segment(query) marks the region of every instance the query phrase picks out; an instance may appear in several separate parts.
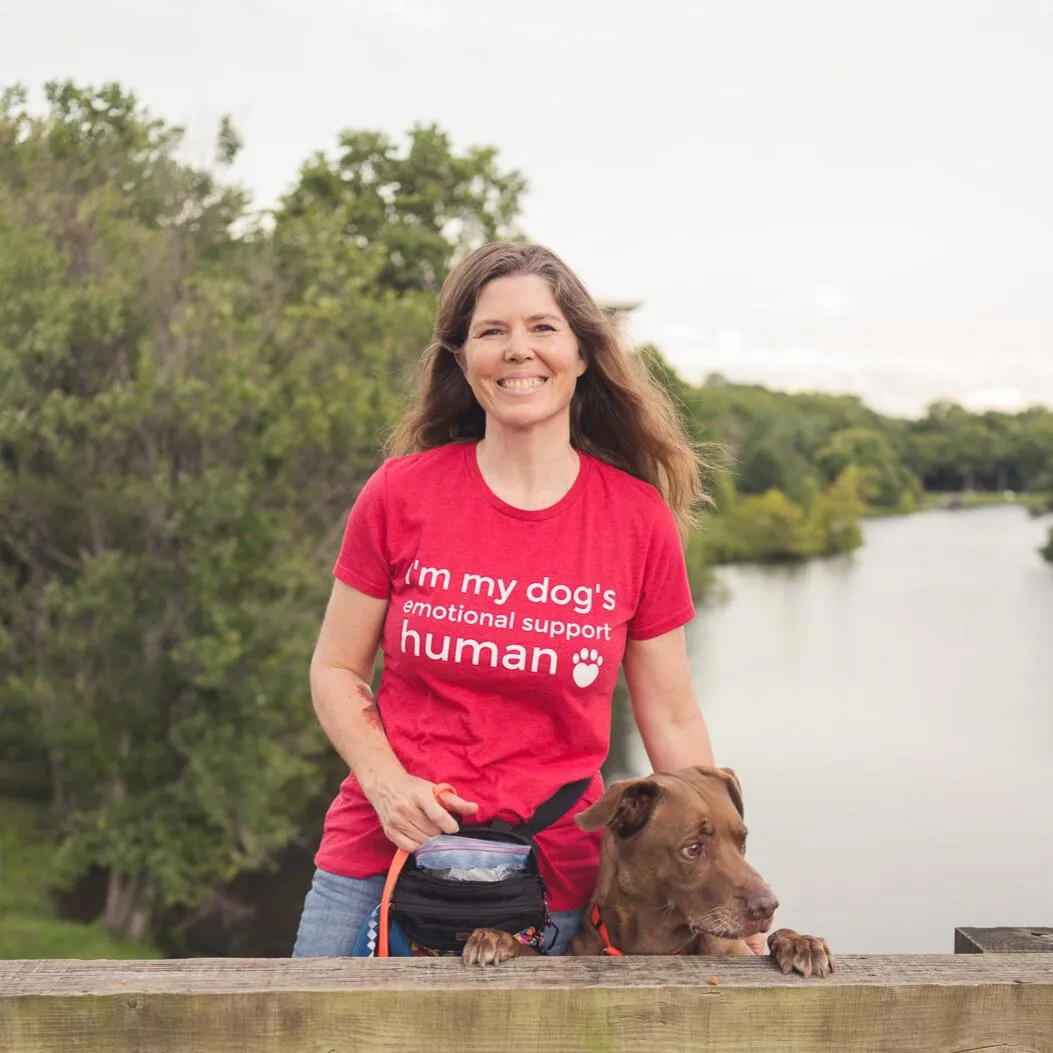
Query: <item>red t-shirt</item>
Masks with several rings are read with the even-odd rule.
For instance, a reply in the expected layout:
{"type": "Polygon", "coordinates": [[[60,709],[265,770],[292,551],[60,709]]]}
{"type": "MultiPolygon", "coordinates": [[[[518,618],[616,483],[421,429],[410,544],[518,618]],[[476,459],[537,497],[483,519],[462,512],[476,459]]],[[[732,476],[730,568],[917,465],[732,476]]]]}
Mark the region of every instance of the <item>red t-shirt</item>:
{"type": "MultiPolygon", "coordinates": [[[[570,819],[603,793],[599,770],[609,750],[612,696],[627,637],[646,640],[686,624],[694,615],[681,544],[671,512],[654,487],[582,453],[577,481],[562,499],[546,509],[527,511],[507,505],[490,490],[477,467],[475,444],[453,444],[385,462],[366,484],[351,511],[334,575],[352,588],[389,602],[381,643],[385,661],[376,702],[392,749],[408,772],[430,781],[451,783],[462,797],[479,803],[478,822],[497,817],[516,823],[526,821],[540,804],[563,784],[593,775],[592,786],[569,814],[535,838],[552,910],[578,909],[588,903],[597,872],[599,835],[584,834],[570,819]]],[[[329,809],[316,864],[325,871],[364,878],[387,871],[394,849],[352,774],[329,809]]]]}

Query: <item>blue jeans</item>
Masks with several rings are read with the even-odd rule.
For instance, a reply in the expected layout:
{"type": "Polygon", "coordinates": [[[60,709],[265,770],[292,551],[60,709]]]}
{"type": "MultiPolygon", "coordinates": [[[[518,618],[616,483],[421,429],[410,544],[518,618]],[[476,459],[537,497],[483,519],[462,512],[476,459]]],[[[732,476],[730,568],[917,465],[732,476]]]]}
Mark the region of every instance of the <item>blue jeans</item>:
{"type": "MultiPolygon", "coordinates": [[[[307,894],[292,957],[349,957],[360,932],[374,909],[379,905],[384,883],[384,875],[363,879],[349,878],[316,868],[310,889],[307,894]]],[[[564,955],[578,930],[583,911],[553,912],[544,937],[544,951],[550,955],[564,955]]]]}

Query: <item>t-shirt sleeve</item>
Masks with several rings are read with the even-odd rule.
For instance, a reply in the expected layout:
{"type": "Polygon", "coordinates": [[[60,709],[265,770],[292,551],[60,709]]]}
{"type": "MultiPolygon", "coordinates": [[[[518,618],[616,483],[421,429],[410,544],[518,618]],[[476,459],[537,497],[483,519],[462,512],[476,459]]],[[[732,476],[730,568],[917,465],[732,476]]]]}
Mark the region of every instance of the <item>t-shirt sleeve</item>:
{"type": "Polygon", "coordinates": [[[385,463],[369,478],[356,499],[349,515],[340,551],[332,573],[337,579],[361,592],[378,599],[388,599],[391,589],[391,568],[389,555],[386,468],[385,463]]]}
{"type": "Polygon", "coordinates": [[[651,533],[647,547],[639,603],[627,626],[628,638],[635,640],[646,640],[670,631],[688,623],[695,614],[687,572],[683,548],[674,518],[668,506],[662,501],[652,522],[651,533]]]}

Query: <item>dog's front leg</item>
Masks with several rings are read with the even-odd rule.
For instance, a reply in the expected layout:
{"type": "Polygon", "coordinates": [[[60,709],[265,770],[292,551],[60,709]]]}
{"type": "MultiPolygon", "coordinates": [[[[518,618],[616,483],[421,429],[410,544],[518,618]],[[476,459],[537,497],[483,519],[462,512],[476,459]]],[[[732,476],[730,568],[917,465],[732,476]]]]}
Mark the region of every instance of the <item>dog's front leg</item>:
{"type": "Polygon", "coordinates": [[[771,956],[786,975],[794,969],[806,978],[814,974],[820,977],[824,977],[834,970],[834,961],[828,945],[825,939],[797,933],[795,930],[783,928],[775,931],[768,938],[768,945],[771,956]]]}
{"type": "Polygon", "coordinates": [[[513,934],[499,930],[482,928],[474,930],[462,950],[462,962],[466,965],[496,965],[513,957],[537,955],[537,950],[521,943],[513,934]]]}
{"type": "Polygon", "coordinates": [[[744,940],[737,940],[718,937],[706,934],[699,937],[694,947],[689,949],[688,953],[699,955],[734,956],[753,956],[754,952],[744,940]]]}

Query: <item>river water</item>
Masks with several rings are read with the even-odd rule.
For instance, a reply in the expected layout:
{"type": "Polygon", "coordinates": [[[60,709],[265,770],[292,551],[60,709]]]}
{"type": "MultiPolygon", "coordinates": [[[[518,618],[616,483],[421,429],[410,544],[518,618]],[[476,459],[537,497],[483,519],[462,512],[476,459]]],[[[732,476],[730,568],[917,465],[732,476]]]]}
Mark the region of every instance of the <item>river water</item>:
{"type": "MultiPolygon", "coordinates": [[[[1050,521],[1030,519],[1020,507],[1002,506],[964,511],[938,511],[866,522],[864,547],[847,556],[790,567],[722,567],[718,577],[727,595],[704,606],[688,630],[694,677],[719,762],[735,768],[743,784],[750,838],[749,856],[781,899],[776,923],[827,936],[835,953],[939,953],[952,951],[954,926],[1053,926],[1053,567],[1037,555],[1050,521]]],[[[632,775],[651,770],[634,730],[614,746],[632,775]]]]}

